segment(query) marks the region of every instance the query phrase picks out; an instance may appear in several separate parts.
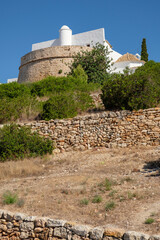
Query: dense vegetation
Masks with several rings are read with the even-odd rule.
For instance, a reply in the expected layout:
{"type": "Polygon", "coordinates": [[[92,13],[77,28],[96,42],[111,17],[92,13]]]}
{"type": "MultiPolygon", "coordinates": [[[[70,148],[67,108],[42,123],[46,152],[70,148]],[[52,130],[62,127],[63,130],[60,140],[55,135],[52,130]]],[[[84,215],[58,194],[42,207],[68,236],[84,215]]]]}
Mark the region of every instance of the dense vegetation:
{"type": "Polygon", "coordinates": [[[107,79],[109,74],[107,71],[110,67],[110,61],[108,57],[108,55],[109,53],[107,48],[100,44],[97,44],[97,45],[93,47],[91,51],[90,50],[86,51],[82,51],[78,53],[74,56],[74,59],[72,65],[70,66],[71,70],[71,74],[72,74],[75,68],[79,65],[81,65],[88,77],[88,82],[96,83],[101,84],[107,79]]]}
{"type": "Polygon", "coordinates": [[[26,127],[19,127],[14,124],[10,124],[12,125],[6,125],[2,128],[0,130],[0,161],[12,160],[21,159],[21,158],[42,155],[49,153],[51,154],[53,149],[53,145],[51,140],[41,137],[36,133],[31,133],[30,129],[26,127]]]}
{"type": "Polygon", "coordinates": [[[110,78],[105,83],[102,89],[102,99],[106,109],[114,110],[115,109],[124,109],[135,110],[148,108],[157,106],[160,102],[160,63],[156,63],[153,61],[149,61],[143,66],[137,69],[134,74],[129,75],[127,74],[116,74],[110,75],[110,78]]]}
{"type": "Polygon", "coordinates": [[[76,70],[75,68],[72,76],[62,77],[49,77],[41,81],[33,83],[27,84],[9,83],[11,84],[0,84],[0,123],[3,123],[17,120],[26,119],[32,119],[36,118],[49,120],[49,119],[74,117],[78,113],[87,109],[93,106],[92,99],[89,94],[91,90],[92,91],[99,87],[97,84],[87,83],[87,76],[81,66],[78,66],[76,70]]]}

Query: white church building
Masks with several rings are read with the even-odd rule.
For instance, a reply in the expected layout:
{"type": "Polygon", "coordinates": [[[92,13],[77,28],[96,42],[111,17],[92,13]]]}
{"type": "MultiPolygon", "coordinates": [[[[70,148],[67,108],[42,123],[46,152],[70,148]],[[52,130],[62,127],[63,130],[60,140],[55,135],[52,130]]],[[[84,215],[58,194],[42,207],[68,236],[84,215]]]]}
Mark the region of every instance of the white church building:
{"type": "MultiPolygon", "coordinates": [[[[96,43],[98,43],[102,44],[108,48],[109,53],[109,57],[111,61],[111,65],[110,72],[113,73],[123,73],[123,71],[127,68],[134,72],[136,68],[140,67],[140,66],[144,65],[145,62],[140,60],[140,56],[139,54],[135,54],[135,55],[127,53],[123,55],[119,53],[114,50],[113,49],[110,43],[106,40],[105,36],[105,32],[104,28],[102,28],[95,30],[90,31],[77,34],[72,34],[72,30],[67,26],[63,25],[59,31],[59,38],[43,42],[32,44],[32,52],[38,50],[52,47],[57,46],[81,46],[92,47],[96,45],[96,43]]],[[[7,83],[8,82],[17,81],[17,77],[13,79],[8,79],[7,83]]]]}
{"type": "Polygon", "coordinates": [[[128,68],[134,72],[136,68],[141,66],[144,65],[144,61],[140,61],[140,56],[138,53],[134,55],[132,54],[127,53],[123,55],[113,50],[111,44],[106,40],[105,35],[105,31],[103,27],[99,29],[86,32],[77,34],[72,34],[72,30],[68,27],[69,26],[63,25],[59,31],[59,38],[48,41],[43,42],[34,44],[32,46],[32,51],[44,48],[46,48],[54,46],[77,46],[75,45],[82,46],[86,46],[91,47],[95,45],[98,43],[102,44],[107,47],[108,47],[109,52],[109,56],[112,63],[111,70],[112,73],[123,73],[124,69],[128,68]]]}

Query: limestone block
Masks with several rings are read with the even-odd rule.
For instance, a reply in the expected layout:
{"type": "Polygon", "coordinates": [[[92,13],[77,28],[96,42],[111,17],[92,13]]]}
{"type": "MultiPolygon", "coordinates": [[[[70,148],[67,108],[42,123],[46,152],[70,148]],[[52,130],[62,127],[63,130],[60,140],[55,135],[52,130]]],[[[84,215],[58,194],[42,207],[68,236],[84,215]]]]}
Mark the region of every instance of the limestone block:
{"type": "Polygon", "coordinates": [[[34,229],[34,223],[32,222],[22,222],[20,225],[20,230],[25,232],[26,231],[30,231],[34,229]]]}
{"type": "Polygon", "coordinates": [[[48,227],[63,227],[65,225],[66,221],[62,220],[58,220],[48,219],[46,225],[48,227]]]}
{"type": "Polygon", "coordinates": [[[83,237],[86,237],[88,234],[90,230],[91,229],[87,226],[83,225],[74,225],[76,226],[72,226],[70,230],[74,232],[74,233],[83,237]]]}
{"type": "Polygon", "coordinates": [[[123,239],[126,240],[149,240],[149,237],[151,237],[147,234],[137,232],[131,231],[124,233],[123,239]]]}
{"type": "Polygon", "coordinates": [[[99,227],[96,227],[95,229],[94,227],[90,233],[90,238],[96,240],[102,239],[104,231],[104,229],[99,227]]]}

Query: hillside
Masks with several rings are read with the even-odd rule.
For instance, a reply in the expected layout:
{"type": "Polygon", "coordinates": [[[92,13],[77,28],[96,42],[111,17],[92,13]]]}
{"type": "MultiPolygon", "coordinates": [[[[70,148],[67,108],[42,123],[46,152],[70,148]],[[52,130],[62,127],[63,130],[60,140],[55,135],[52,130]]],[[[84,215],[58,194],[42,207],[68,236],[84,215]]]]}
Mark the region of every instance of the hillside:
{"type": "Polygon", "coordinates": [[[13,212],[22,212],[30,215],[51,217],[55,219],[64,219],[83,224],[89,224],[93,226],[112,224],[130,230],[145,232],[156,234],[160,232],[160,206],[159,202],[160,196],[160,147],[141,147],[137,148],[111,149],[95,149],[82,152],[68,152],[50,156],[17,162],[10,162],[0,163],[0,197],[7,190],[17,194],[21,200],[14,204],[4,205],[1,199],[0,208],[9,210],[13,212]],[[143,224],[149,218],[154,218],[153,224],[143,224]],[[107,205],[109,203],[113,204],[107,205]]]}

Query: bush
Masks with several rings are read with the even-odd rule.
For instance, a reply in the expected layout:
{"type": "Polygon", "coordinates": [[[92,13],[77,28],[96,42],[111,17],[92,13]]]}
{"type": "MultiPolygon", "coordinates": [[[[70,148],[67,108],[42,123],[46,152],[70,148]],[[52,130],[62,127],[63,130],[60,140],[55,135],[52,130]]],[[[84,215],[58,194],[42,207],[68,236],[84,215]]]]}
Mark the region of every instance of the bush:
{"type": "Polygon", "coordinates": [[[80,64],[73,72],[73,76],[61,77],[49,77],[38,82],[27,84],[12,83],[8,84],[0,84],[0,123],[12,122],[13,121],[27,119],[32,120],[40,117],[38,116],[43,116],[43,118],[48,120],[52,118],[63,118],[76,116],[78,112],[84,111],[92,106],[92,99],[89,95],[90,92],[95,90],[100,86],[92,83],[88,84],[87,81],[87,76],[80,64]],[[61,104],[61,100],[62,102],[62,107],[61,104]]]}
{"type": "Polygon", "coordinates": [[[106,212],[107,211],[111,210],[115,208],[115,203],[112,201],[108,202],[107,201],[105,208],[106,212]]]}
{"type": "Polygon", "coordinates": [[[3,204],[9,204],[7,205],[12,204],[13,204],[17,202],[17,194],[13,193],[9,191],[7,191],[3,194],[2,198],[3,200],[3,204]]]}
{"type": "Polygon", "coordinates": [[[81,200],[80,203],[82,205],[88,205],[89,204],[89,200],[85,198],[81,200]]]}
{"type": "Polygon", "coordinates": [[[99,195],[95,195],[93,199],[92,198],[92,203],[98,203],[102,202],[102,197],[99,195]]]}
{"type": "Polygon", "coordinates": [[[84,71],[79,65],[77,68],[78,69],[74,69],[73,76],[62,77],[58,77],[50,76],[42,80],[31,84],[30,86],[31,90],[31,94],[34,96],[38,96],[41,97],[46,96],[50,96],[54,95],[58,93],[64,93],[73,91],[88,92],[92,91],[98,88],[99,86],[96,84],[91,84],[93,83],[88,84],[86,80],[87,78],[87,76],[84,71]]]}
{"type": "Polygon", "coordinates": [[[42,119],[48,120],[53,119],[57,119],[70,118],[76,116],[78,112],[86,110],[92,106],[93,106],[92,102],[92,98],[87,93],[75,92],[70,92],[68,93],[67,93],[56,95],[52,97],[47,101],[44,103],[42,115],[42,119]]]}
{"type": "Polygon", "coordinates": [[[14,83],[2,84],[0,86],[0,99],[8,97],[6,98],[17,98],[18,96],[29,95],[30,95],[30,90],[28,86],[29,85],[22,84],[16,83],[18,82],[12,82],[14,83]]]}
{"type": "Polygon", "coordinates": [[[38,133],[32,133],[30,129],[26,127],[19,127],[14,124],[10,124],[12,125],[7,125],[0,129],[0,161],[13,160],[19,159],[21,158],[42,155],[49,153],[51,154],[53,149],[52,142],[52,141],[39,136],[38,133]]]}
{"type": "Polygon", "coordinates": [[[152,224],[155,220],[153,218],[149,218],[145,220],[145,224],[152,224]]]}
{"type": "Polygon", "coordinates": [[[88,77],[88,82],[96,83],[101,84],[105,81],[108,76],[107,69],[111,68],[110,67],[110,62],[108,56],[109,53],[107,48],[106,48],[102,45],[98,43],[97,45],[93,47],[91,51],[82,51],[78,53],[74,56],[74,59],[71,66],[70,65],[71,73],[72,75],[73,73],[75,68],[77,68],[77,66],[81,65],[88,77]]]}
{"type": "Polygon", "coordinates": [[[0,102],[0,123],[3,123],[18,120],[16,119],[29,118],[33,118],[33,116],[38,114],[42,107],[41,108],[41,103],[38,102],[35,97],[31,97],[30,95],[26,95],[22,96],[18,96],[17,98],[2,98],[0,102]]]}
{"type": "Polygon", "coordinates": [[[157,106],[160,101],[160,63],[156,63],[152,61],[147,63],[142,67],[136,70],[134,74],[126,76],[122,74],[115,74],[111,75],[102,88],[102,93],[101,97],[106,109],[111,110],[117,110],[122,109],[135,110],[149,108],[157,106]]]}

